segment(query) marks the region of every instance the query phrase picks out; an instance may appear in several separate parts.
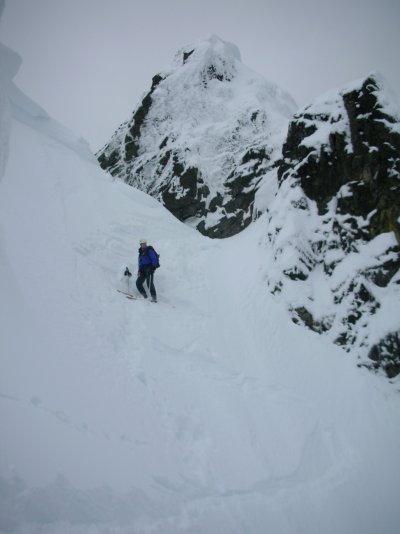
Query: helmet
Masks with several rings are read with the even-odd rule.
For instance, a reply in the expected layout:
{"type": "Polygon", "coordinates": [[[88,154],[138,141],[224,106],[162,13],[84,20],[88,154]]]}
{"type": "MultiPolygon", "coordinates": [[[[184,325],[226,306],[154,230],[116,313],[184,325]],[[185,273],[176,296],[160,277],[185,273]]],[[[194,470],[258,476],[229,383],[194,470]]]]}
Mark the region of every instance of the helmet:
{"type": "Polygon", "coordinates": [[[140,245],[143,244],[147,244],[147,240],[145,239],[141,239],[140,241],[140,245]]]}

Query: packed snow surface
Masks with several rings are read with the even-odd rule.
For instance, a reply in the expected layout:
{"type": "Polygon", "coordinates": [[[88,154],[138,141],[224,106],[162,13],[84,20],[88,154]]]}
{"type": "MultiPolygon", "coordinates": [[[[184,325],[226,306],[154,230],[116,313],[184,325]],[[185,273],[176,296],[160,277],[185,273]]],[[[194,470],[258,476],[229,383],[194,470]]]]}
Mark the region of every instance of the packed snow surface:
{"type": "Polygon", "coordinates": [[[24,534],[178,534],[357,534],[393,534],[399,530],[400,446],[399,408],[400,398],[395,385],[356,367],[356,360],[313,333],[293,325],[285,309],[268,292],[265,281],[264,217],[236,237],[221,241],[207,239],[178,221],[151,197],[112,179],[101,171],[81,142],[40,111],[9,82],[2,84],[0,117],[3,162],[9,155],[0,186],[0,289],[1,300],[0,359],[0,531],[24,534]],[[160,303],[127,300],[117,289],[135,291],[122,275],[126,265],[135,273],[138,241],[145,236],[161,255],[161,266],[155,278],[160,303]]]}

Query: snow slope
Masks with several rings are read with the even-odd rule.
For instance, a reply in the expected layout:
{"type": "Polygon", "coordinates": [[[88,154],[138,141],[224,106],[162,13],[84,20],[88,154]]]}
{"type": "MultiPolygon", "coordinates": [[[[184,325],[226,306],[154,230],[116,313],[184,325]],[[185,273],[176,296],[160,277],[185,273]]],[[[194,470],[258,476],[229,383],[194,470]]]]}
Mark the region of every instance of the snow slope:
{"type": "Polygon", "coordinates": [[[1,80],[2,157],[9,156],[0,185],[0,292],[1,296],[0,349],[0,532],[45,534],[175,533],[200,534],[317,534],[397,533],[400,517],[398,506],[400,429],[398,423],[400,399],[395,387],[356,367],[356,360],[320,337],[293,325],[284,308],[266,291],[262,264],[265,257],[264,217],[236,237],[221,241],[207,239],[176,219],[151,197],[119,182],[113,182],[98,166],[80,141],[60,127],[12,85],[11,75],[1,80]],[[161,267],[156,276],[159,304],[129,301],[115,291],[126,286],[121,273],[127,264],[135,272],[136,247],[140,237],[147,237],[161,254],[161,267]]]}

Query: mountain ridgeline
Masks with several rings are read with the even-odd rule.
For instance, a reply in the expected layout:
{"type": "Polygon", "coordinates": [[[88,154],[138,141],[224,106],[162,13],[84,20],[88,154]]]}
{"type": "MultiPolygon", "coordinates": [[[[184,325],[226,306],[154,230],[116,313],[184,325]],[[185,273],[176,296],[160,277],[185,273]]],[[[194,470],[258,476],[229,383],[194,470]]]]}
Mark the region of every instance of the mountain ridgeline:
{"type": "Polygon", "coordinates": [[[286,303],[294,321],[328,337],[347,351],[355,351],[362,365],[374,369],[383,369],[390,379],[400,373],[400,141],[400,116],[381,77],[374,75],[323,96],[298,112],[291,96],[242,64],[238,48],[213,35],[177,52],[170,71],[154,76],[150,89],[129,120],[120,126],[110,141],[97,155],[101,166],[114,176],[156,198],[179,219],[193,226],[208,237],[225,238],[238,233],[262,214],[265,219],[265,276],[269,289],[286,303]]]}

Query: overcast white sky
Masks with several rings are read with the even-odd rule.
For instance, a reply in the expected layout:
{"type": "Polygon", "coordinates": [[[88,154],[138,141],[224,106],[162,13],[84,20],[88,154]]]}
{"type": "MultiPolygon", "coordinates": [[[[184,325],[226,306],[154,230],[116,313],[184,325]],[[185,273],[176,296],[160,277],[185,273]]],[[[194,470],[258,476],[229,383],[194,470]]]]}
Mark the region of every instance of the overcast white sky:
{"type": "Polygon", "coordinates": [[[301,107],[323,92],[377,71],[383,74],[400,100],[400,73],[399,62],[400,40],[400,0],[94,0],[7,0],[0,27],[1,41],[22,55],[24,61],[16,80],[21,89],[42,106],[55,118],[88,140],[94,151],[107,142],[118,125],[129,117],[143,93],[149,89],[152,77],[158,72],[168,68],[175,52],[183,46],[207,34],[214,33],[239,47],[244,63],[288,91],[301,107]]]}

